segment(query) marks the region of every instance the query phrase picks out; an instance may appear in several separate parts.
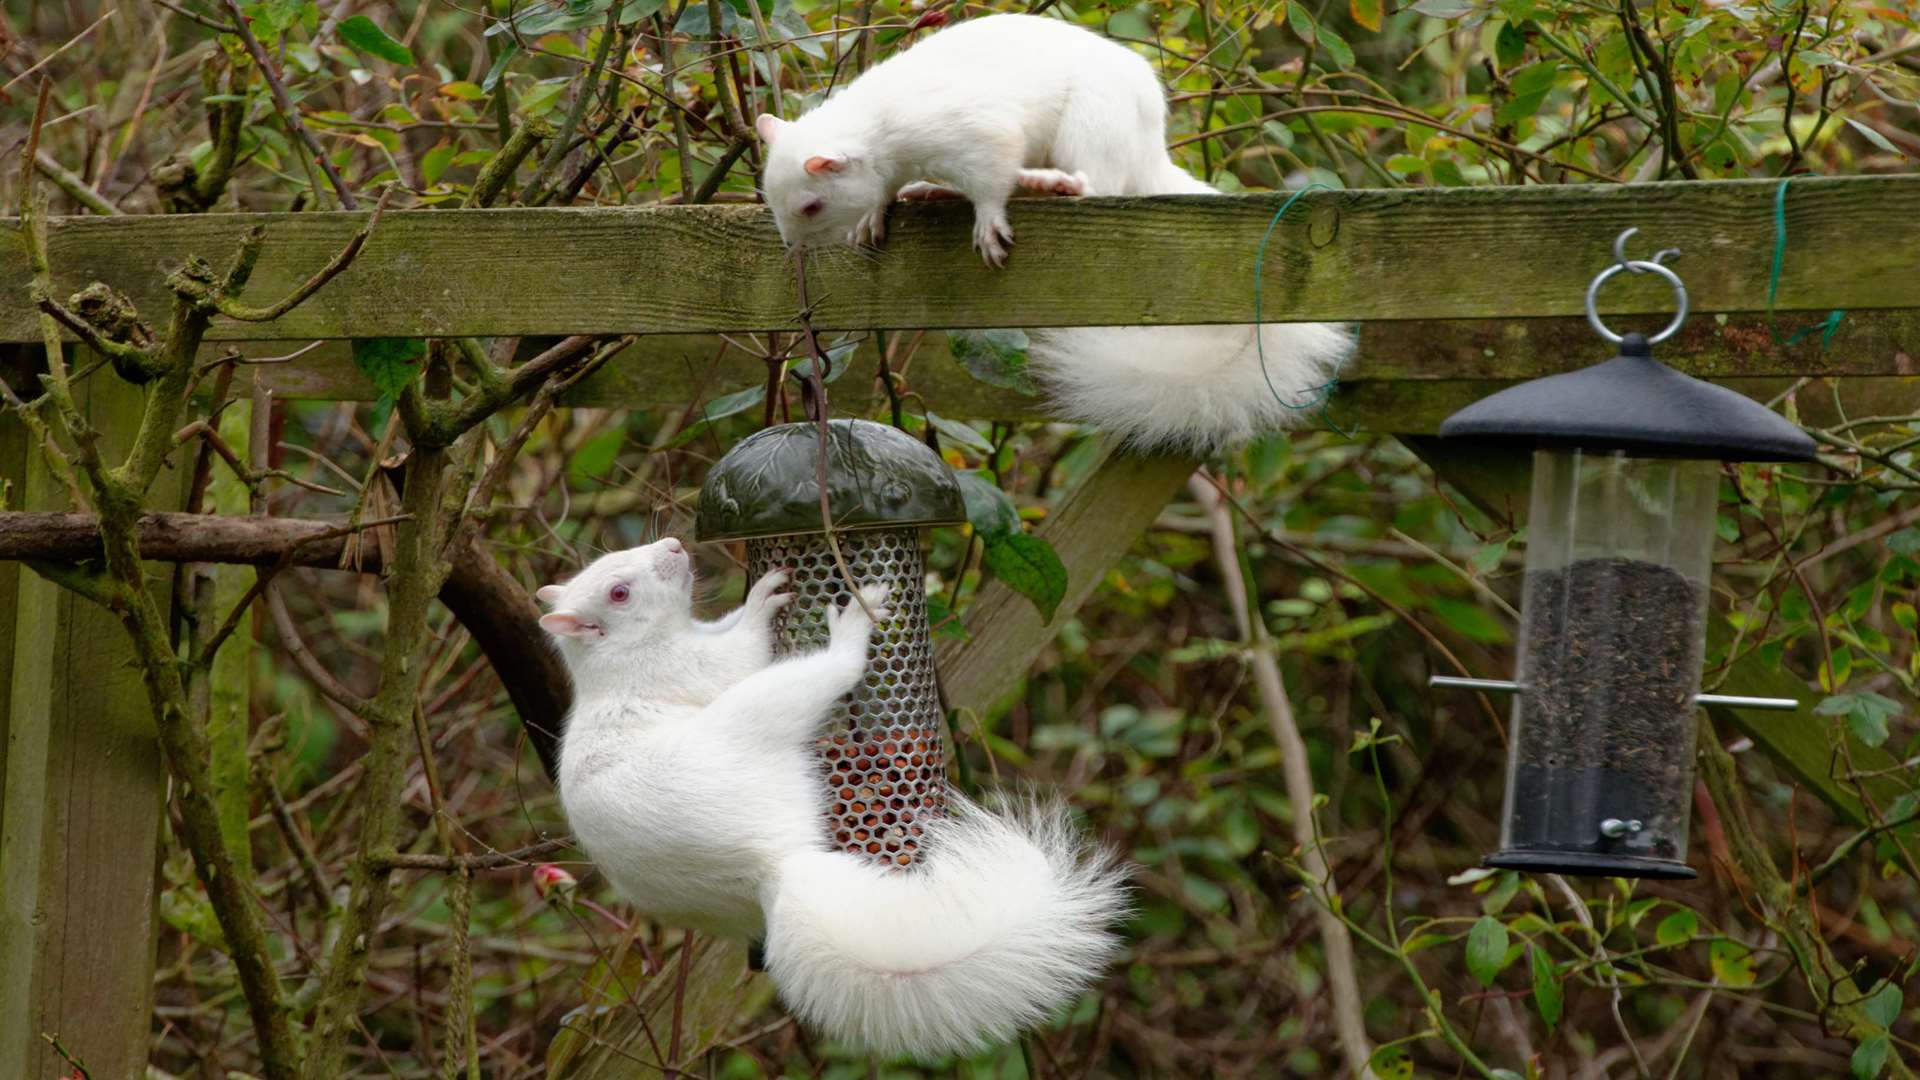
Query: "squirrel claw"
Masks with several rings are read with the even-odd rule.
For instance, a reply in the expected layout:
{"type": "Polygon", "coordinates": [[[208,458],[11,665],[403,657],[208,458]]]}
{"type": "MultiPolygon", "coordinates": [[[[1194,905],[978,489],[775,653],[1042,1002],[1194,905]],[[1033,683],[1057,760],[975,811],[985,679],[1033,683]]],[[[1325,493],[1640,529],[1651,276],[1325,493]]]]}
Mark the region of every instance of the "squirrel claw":
{"type": "Polygon", "coordinates": [[[870,211],[861,218],[854,228],[851,239],[856,246],[878,247],[885,238],[887,207],[883,205],[870,211]]]}
{"type": "Polygon", "coordinates": [[[972,244],[990,267],[1003,267],[1008,257],[1007,246],[1013,243],[1012,229],[1004,214],[1000,213],[991,217],[976,218],[972,244]]]}

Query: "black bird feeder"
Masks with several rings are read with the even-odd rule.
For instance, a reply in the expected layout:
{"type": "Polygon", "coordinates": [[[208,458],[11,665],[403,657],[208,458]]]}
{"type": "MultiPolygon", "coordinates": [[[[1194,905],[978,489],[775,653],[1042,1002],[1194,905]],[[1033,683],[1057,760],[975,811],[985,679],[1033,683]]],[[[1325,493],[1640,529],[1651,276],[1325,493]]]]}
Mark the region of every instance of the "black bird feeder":
{"type": "Polygon", "coordinates": [[[1589,323],[1619,354],[1611,360],[1574,372],[1529,381],[1473,403],[1442,422],[1440,436],[1531,450],[1534,458],[1516,682],[1435,677],[1432,685],[1515,692],[1500,850],[1484,861],[1496,868],[1595,876],[1693,878],[1686,860],[1698,704],[1794,710],[1796,700],[1699,694],[1721,461],[1811,461],[1816,444],[1796,426],[1745,396],[1674,371],[1653,359],[1650,347],[1672,336],[1687,318],[1688,297],[1680,278],[1660,262],[1625,259],[1626,230],[1614,244],[1616,262],[1594,278],[1585,297],[1589,323]],[[1602,285],[1621,271],[1656,274],[1674,288],[1678,311],[1654,336],[1614,334],[1599,318],[1594,303],[1602,285]]]}

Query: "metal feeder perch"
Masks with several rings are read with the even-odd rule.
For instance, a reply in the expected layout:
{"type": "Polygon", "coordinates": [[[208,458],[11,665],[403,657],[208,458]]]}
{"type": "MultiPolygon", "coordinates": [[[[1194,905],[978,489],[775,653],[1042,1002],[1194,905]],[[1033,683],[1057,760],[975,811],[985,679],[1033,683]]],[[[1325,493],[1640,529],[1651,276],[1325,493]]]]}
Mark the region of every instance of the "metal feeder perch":
{"type": "Polygon", "coordinates": [[[1614,245],[1616,261],[1593,279],[1586,296],[1587,318],[1600,337],[1619,347],[1615,358],[1582,370],[1525,382],[1459,410],[1440,425],[1440,436],[1531,450],[1534,460],[1516,682],[1434,677],[1431,685],[1515,692],[1500,850],[1484,859],[1492,867],[1581,875],[1670,878],[1696,877],[1686,862],[1698,703],[1794,710],[1798,701],[1699,694],[1720,471],[1722,461],[1807,461],[1816,445],[1803,431],[1754,401],[1655,362],[1650,348],[1676,333],[1689,311],[1685,285],[1660,261],[1628,261],[1623,250],[1631,228],[1614,245]],[[1601,286],[1621,271],[1657,274],[1674,289],[1678,311],[1656,335],[1616,335],[1599,319],[1594,304],[1601,286]]]}
{"type": "MultiPolygon", "coordinates": [[[[829,789],[827,831],[842,849],[891,867],[910,867],[918,852],[924,819],[944,812],[945,779],[943,725],[926,610],[923,528],[966,521],[963,499],[952,472],[933,450],[894,427],[862,420],[830,421],[827,483],[834,534],[855,584],[883,583],[891,593],[892,616],[875,630],[865,681],[838,704],[819,745],[829,789]]],[[[750,581],[781,567],[791,570],[794,599],[775,617],[776,655],[822,648],[828,640],[824,616],[830,605],[856,601],[839,571],[822,525],[817,478],[818,428],[811,422],[769,427],[741,441],[710,470],[700,495],[696,532],[700,542],[745,540],[750,581]]]]}

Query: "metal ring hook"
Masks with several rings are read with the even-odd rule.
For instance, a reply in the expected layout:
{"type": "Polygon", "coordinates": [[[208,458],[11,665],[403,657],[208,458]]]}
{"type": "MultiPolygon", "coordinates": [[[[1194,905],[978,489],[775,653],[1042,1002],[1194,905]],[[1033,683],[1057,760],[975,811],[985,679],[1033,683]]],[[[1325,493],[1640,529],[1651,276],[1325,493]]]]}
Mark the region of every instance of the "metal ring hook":
{"type": "Polygon", "coordinates": [[[1648,344],[1657,344],[1673,336],[1685,321],[1689,311],[1689,296],[1682,280],[1671,270],[1657,262],[1634,260],[1605,267],[1592,281],[1586,293],[1586,312],[1589,323],[1600,337],[1612,344],[1619,345],[1624,339],[1607,328],[1598,315],[1596,304],[1599,291],[1606,281],[1624,270],[1633,273],[1652,273],[1666,280],[1675,293],[1677,308],[1671,321],[1661,331],[1647,338],[1648,344]]]}
{"type": "MultiPolygon", "coordinates": [[[[1649,272],[1635,267],[1632,260],[1626,255],[1625,246],[1628,240],[1638,232],[1638,227],[1629,227],[1617,236],[1611,249],[1617,266],[1637,274],[1649,272]]],[[[1663,264],[1679,256],[1682,252],[1675,247],[1657,251],[1649,262],[1656,264],[1663,264]]]]}

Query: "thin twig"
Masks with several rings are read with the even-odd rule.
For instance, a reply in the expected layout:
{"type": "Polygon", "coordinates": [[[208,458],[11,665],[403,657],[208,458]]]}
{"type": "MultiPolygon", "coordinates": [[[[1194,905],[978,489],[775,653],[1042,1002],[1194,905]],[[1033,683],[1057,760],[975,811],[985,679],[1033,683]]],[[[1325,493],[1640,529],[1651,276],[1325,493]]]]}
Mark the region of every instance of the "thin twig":
{"type": "MultiPolygon", "coordinates": [[[[366,223],[324,267],[279,301],[264,308],[249,307],[219,292],[210,299],[214,307],[220,314],[239,321],[256,322],[273,321],[297,307],[345,270],[355,259],[377,226],[390,198],[393,188],[387,187],[383,191],[366,223]]],[[[259,226],[254,233],[259,236],[259,226]]]]}
{"type": "Polygon", "coordinates": [[[302,121],[297,108],[290,99],[271,58],[252,31],[247,18],[236,0],[223,0],[234,22],[232,32],[240,38],[253,58],[269,87],[282,120],[306,148],[312,161],[322,170],[338,197],[342,208],[350,210],[358,209],[358,204],[316,138],[302,121]]]}

